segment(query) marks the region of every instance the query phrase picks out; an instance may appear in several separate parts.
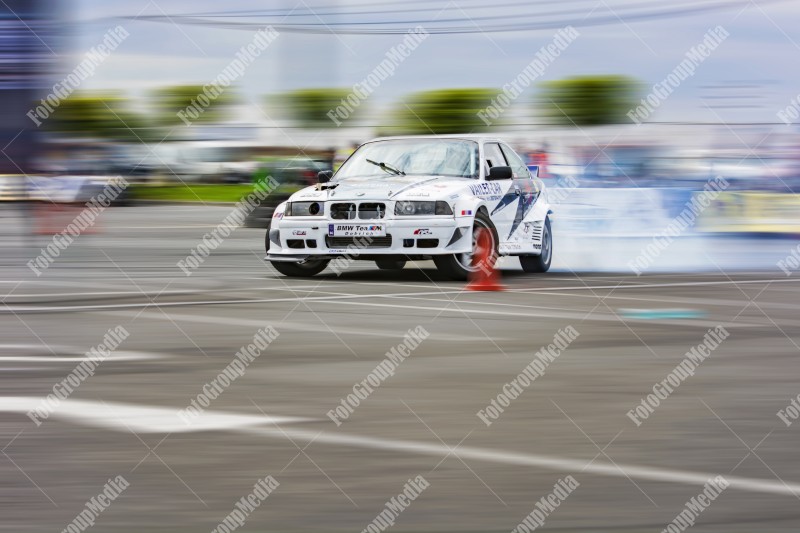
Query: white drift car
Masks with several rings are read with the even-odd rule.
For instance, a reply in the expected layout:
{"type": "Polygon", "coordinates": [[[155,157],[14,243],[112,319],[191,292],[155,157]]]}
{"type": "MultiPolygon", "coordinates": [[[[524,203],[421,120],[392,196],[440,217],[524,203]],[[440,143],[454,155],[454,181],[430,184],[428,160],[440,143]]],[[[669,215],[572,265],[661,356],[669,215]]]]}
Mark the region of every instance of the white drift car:
{"type": "Polygon", "coordinates": [[[407,260],[433,259],[438,269],[452,279],[464,280],[471,271],[476,232],[481,228],[489,230],[497,254],[518,256],[525,272],[545,272],[549,268],[553,251],[550,217],[552,213],[543,183],[531,173],[520,157],[502,141],[486,137],[452,135],[383,138],[364,143],[349,157],[335,174],[321,171],[318,184],[297,192],[276,208],[266,236],[267,259],[281,273],[288,276],[312,276],[322,271],[332,259],[346,258],[375,261],[380,269],[402,269],[407,260]]]}

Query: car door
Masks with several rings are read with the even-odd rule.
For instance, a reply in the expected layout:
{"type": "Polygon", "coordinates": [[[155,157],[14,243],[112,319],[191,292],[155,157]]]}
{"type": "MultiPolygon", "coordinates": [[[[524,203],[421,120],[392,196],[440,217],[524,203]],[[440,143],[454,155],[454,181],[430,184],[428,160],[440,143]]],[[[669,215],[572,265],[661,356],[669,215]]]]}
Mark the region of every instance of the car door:
{"type": "Polygon", "coordinates": [[[531,236],[525,235],[525,231],[530,230],[525,223],[526,218],[532,209],[539,192],[535,182],[523,160],[506,144],[501,143],[500,147],[512,171],[513,176],[512,183],[512,190],[517,200],[508,208],[513,210],[508,232],[500,237],[501,242],[506,241],[522,244],[526,249],[531,243],[531,236]]]}
{"type": "MultiPolygon", "coordinates": [[[[500,242],[506,241],[514,219],[514,209],[512,205],[516,200],[516,194],[513,185],[513,179],[486,181],[490,195],[478,195],[486,200],[490,216],[497,230],[500,242]]],[[[485,173],[488,179],[489,171],[493,166],[508,166],[508,162],[505,157],[499,143],[487,141],[484,145],[484,161],[485,173]]]]}

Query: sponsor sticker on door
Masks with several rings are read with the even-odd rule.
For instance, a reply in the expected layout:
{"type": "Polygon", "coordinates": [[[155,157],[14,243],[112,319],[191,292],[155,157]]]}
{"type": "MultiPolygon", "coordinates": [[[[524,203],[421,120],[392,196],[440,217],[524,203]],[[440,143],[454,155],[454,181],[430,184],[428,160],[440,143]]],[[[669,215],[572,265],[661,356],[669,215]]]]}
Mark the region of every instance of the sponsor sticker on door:
{"type": "Polygon", "coordinates": [[[384,224],[362,224],[340,223],[329,224],[328,232],[329,236],[338,237],[377,237],[386,235],[386,229],[384,224]]]}

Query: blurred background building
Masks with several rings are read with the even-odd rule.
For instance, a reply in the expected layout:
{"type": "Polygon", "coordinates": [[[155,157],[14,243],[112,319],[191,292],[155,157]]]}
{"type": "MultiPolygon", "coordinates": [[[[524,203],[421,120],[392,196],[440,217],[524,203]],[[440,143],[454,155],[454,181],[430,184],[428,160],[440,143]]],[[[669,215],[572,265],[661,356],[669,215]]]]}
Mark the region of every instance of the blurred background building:
{"type": "MultiPolygon", "coordinates": [[[[792,117],[800,115],[795,103],[800,74],[783,64],[796,45],[787,30],[800,23],[800,9],[788,1],[701,0],[690,5],[666,5],[656,2],[570,0],[562,3],[509,1],[498,7],[467,0],[455,6],[443,1],[295,3],[287,0],[263,7],[241,0],[220,4],[203,2],[16,1],[6,2],[2,22],[2,174],[21,176],[124,176],[132,182],[131,199],[196,198],[198,185],[210,199],[235,197],[268,173],[278,176],[289,190],[313,181],[318,170],[337,166],[357,144],[377,135],[487,132],[509,139],[555,186],[571,175],[585,188],[701,188],[706,181],[720,174],[731,182],[731,190],[794,194],[799,185],[798,135],[792,117]],[[117,30],[125,33],[64,98],[52,99],[53,86],[67,78],[117,30]],[[690,74],[653,100],[654,85],[663,84],[708,36],[719,29],[727,36],[696,61],[690,74]],[[49,96],[55,107],[45,117],[29,114],[49,96]],[[271,42],[258,42],[258,34],[269,29],[277,35],[271,42]],[[653,104],[644,115],[630,114],[650,98],[653,104]],[[409,47],[409,33],[423,34],[409,47]],[[225,75],[225,84],[208,92],[225,75]]],[[[744,205],[763,203],[748,195],[744,205]]]]}

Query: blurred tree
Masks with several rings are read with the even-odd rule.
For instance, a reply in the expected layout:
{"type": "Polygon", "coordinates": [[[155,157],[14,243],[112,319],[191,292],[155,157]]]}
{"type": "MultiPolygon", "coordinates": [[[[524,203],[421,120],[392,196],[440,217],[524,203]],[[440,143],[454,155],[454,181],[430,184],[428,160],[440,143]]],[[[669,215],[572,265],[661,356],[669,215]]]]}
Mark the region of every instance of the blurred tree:
{"type": "Polygon", "coordinates": [[[640,82],[632,78],[618,75],[606,75],[604,76],[580,76],[545,83],[536,100],[536,106],[544,118],[555,124],[571,126],[587,126],[630,122],[625,114],[639,103],[640,82]]]}
{"type": "Polygon", "coordinates": [[[364,102],[355,95],[351,97],[352,102],[347,101],[348,96],[351,96],[351,90],[340,88],[313,88],[293,91],[277,96],[277,102],[290,117],[301,126],[309,128],[322,128],[338,126],[351,118],[363,109],[364,102]]]}
{"type": "Polygon", "coordinates": [[[447,89],[419,92],[411,95],[398,105],[394,113],[394,124],[387,130],[393,133],[416,134],[437,134],[478,132],[487,130],[485,122],[478,116],[478,112],[486,108],[499,93],[499,90],[482,88],[465,88],[461,89],[447,89]]]}
{"type": "Polygon", "coordinates": [[[55,132],[102,138],[107,140],[126,141],[137,140],[137,135],[141,136],[142,132],[136,129],[146,124],[142,116],[131,111],[128,99],[117,93],[74,93],[62,101],[52,115],[51,120],[46,123],[46,127],[55,132]]]}
{"type": "Polygon", "coordinates": [[[225,88],[220,86],[221,91],[217,91],[213,85],[207,85],[205,91],[203,85],[181,85],[156,89],[151,94],[151,101],[153,112],[154,125],[165,126],[186,126],[179,113],[183,112],[184,118],[192,123],[196,122],[209,123],[219,122],[227,118],[230,106],[238,100],[232,87],[225,88]]]}

